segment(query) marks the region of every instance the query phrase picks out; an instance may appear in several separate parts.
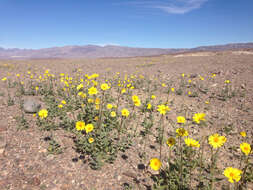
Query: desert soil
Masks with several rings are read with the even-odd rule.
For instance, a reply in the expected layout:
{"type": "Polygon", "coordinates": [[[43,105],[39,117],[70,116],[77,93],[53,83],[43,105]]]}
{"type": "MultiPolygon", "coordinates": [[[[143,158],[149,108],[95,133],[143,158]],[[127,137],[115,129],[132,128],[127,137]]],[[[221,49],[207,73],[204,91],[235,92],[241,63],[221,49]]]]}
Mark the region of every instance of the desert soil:
{"type": "MultiPolygon", "coordinates": [[[[51,133],[41,131],[36,127],[35,120],[31,114],[26,114],[25,116],[29,122],[29,128],[25,130],[17,130],[17,125],[15,117],[21,113],[19,105],[7,106],[7,96],[0,96],[0,144],[1,148],[0,157],[0,190],[89,190],[93,189],[102,190],[118,190],[123,189],[123,184],[128,184],[132,185],[137,184],[130,175],[137,176],[143,172],[139,170],[137,165],[139,164],[137,156],[138,146],[134,146],[126,153],[120,154],[113,165],[107,164],[100,170],[92,170],[79,156],[73,149],[73,140],[69,137],[72,135],[60,130],[54,132],[57,140],[64,148],[63,154],[55,155],[48,155],[47,150],[48,142],[44,139],[51,133]]],[[[98,73],[104,76],[110,76],[118,71],[123,75],[127,73],[134,73],[138,70],[141,75],[158,77],[164,81],[172,77],[180,75],[181,73],[207,75],[215,72],[219,78],[218,82],[223,83],[228,78],[234,86],[240,86],[247,89],[247,96],[240,100],[248,109],[247,113],[237,109],[239,102],[230,101],[225,109],[234,119],[229,122],[235,122],[233,132],[237,133],[243,130],[247,131],[249,137],[253,136],[252,124],[253,120],[253,53],[247,53],[227,51],[225,52],[201,52],[196,54],[166,55],[151,57],[119,58],[89,59],[74,59],[68,60],[64,59],[24,60],[4,60],[0,61],[0,78],[7,77],[11,77],[15,78],[17,73],[23,73],[35,68],[43,73],[47,68],[52,73],[69,73],[74,72],[78,69],[82,69],[86,74],[98,73]]],[[[0,80],[0,93],[7,94],[4,84],[0,80]]],[[[143,189],[147,189],[150,185],[150,180],[143,178],[143,184],[147,183],[147,187],[142,186],[143,189]]],[[[212,107],[223,107],[222,102],[214,101],[212,107]]],[[[226,161],[230,159],[229,154],[227,157],[226,161]]],[[[231,139],[231,143],[236,140],[231,139]]],[[[188,101],[194,101],[190,99],[188,101]]]]}

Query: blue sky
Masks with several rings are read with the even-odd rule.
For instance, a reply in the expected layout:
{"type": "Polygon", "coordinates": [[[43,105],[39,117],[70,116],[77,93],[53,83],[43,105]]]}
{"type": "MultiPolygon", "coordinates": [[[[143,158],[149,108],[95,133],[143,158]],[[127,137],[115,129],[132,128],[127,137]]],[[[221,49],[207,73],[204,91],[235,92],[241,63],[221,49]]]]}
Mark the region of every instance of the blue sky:
{"type": "Polygon", "coordinates": [[[69,45],[85,45],[89,44],[104,45],[109,44],[136,47],[175,48],[188,48],[205,45],[210,45],[243,42],[253,42],[253,0],[0,0],[0,47],[9,48],[34,48],[32,49],[69,45]]]}

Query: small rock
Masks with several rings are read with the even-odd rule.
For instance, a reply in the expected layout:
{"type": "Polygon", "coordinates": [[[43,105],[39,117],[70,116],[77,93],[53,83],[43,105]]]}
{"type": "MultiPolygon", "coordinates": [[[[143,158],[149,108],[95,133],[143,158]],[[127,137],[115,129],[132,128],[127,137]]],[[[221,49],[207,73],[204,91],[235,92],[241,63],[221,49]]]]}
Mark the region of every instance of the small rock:
{"type": "Polygon", "coordinates": [[[33,98],[28,98],[24,100],[24,102],[23,107],[25,112],[28,113],[34,113],[38,112],[41,107],[41,105],[38,101],[33,98]]]}
{"type": "Polygon", "coordinates": [[[0,154],[1,156],[4,152],[4,149],[1,149],[0,147],[0,154]]]}
{"type": "Polygon", "coordinates": [[[219,84],[216,83],[214,84],[212,84],[211,87],[215,87],[219,84]]]}

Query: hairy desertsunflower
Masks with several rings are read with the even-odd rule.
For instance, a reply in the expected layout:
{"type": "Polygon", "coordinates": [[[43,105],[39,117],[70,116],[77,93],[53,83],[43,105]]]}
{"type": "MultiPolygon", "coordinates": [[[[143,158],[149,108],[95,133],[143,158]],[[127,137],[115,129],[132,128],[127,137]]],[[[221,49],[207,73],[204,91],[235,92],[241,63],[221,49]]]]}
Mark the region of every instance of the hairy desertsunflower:
{"type": "Polygon", "coordinates": [[[60,104],[59,103],[58,108],[62,108],[63,106],[64,105],[60,104]]]}
{"type": "Polygon", "coordinates": [[[86,134],[87,133],[92,132],[94,128],[93,124],[87,124],[85,127],[86,134]]]}
{"type": "Polygon", "coordinates": [[[181,124],[185,124],[186,121],[185,117],[181,116],[178,116],[177,119],[177,123],[181,124]]]}
{"type": "Polygon", "coordinates": [[[245,131],[241,131],[240,134],[242,137],[246,137],[247,135],[245,131]]]}
{"type": "Polygon", "coordinates": [[[83,84],[79,84],[76,88],[78,90],[82,89],[84,87],[83,84]]]}
{"type": "Polygon", "coordinates": [[[151,99],[156,99],[156,97],[157,96],[153,95],[152,94],[151,99]]]}
{"type": "Polygon", "coordinates": [[[236,168],[228,167],[224,170],[223,174],[227,177],[229,182],[232,183],[234,183],[234,179],[237,183],[241,178],[242,171],[236,168]]]}
{"type": "Polygon", "coordinates": [[[176,90],[173,88],[171,88],[171,92],[174,92],[176,90]]]}
{"type": "Polygon", "coordinates": [[[113,110],[110,114],[111,117],[116,117],[116,112],[114,111],[113,110]]]}
{"type": "Polygon", "coordinates": [[[141,101],[139,99],[133,102],[135,106],[139,107],[141,105],[141,101]]]}
{"type": "Polygon", "coordinates": [[[126,89],[124,87],[121,91],[121,95],[122,94],[126,93],[126,89]]]}
{"type": "Polygon", "coordinates": [[[94,138],[90,137],[88,140],[88,141],[90,144],[94,142],[94,138]]]}
{"type": "Polygon", "coordinates": [[[48,115],[48,111],[45,109],[41,109],[43,110],[40,110],[38,114],[41,119],[43,119],[47,117],[48,115]]]}
{"type": "Polygon", "coordinates": [[[88,91],[89,95],[93,95],[97,94],[97,88],[93,87],[89,88],[88,91]]]}
{"type": "Polygon", "coordinates": [[[102,83],[104,84],[100,84],[102,85],[100,86],[102,90],[105,90],[103,91],[110,89],[109,85],[106,83],[102,83]]]}
{"type": "Polygon", "coordinates": [[[81,131],[85,129],[85,122],[81,121],[77,121],[76,124],[76,130],[81,131]]]}
{"type": "Polygon", "coordinates": [[[3,80],[1,81],[6,81],[8,79],[5,77],[1,79],[3,80]]]}
{"type": "Polygon", "coordinates": [[[191,147],[195,147],[199,148],[200,146],[199,142],[191,138],[185,138],[184,140],[186,145],[191,147]]]}
{"type": "Polygon", "coordinates": [[[226,142],[226,138],[225,136],[221,136],[218,134],[214,134],[210,136],[209,136],[208,140],[210,145],[215,149],[220,147],[224,145],[223,144],[226,142]]]}
{"type": "Polygon", "coordinates": [[[240,143],[240,148],[243,153],[247,156],[249,155],[251,151],[251,147],[250,144],[246,143],[242,143],[241,145],[240,143]]]}
{"type": "Polygon", "coordinates": [[[169,147],[173,147],[171,146],[175,145],[176,141],[175,138],[171,137],[167,139],[166,143],[169,147]]]}
{"type": "Polygon", "coordinates": [[[157,111],[161,112],[160,113],[160,114],[165,115],[167,111],[170,111],[170,108],[169,107],[164,105],[163,103],[162,105],[158,105],[158,107],[157,111]]]}
{"type": "Polygon", "coordinates": [[[228,84],[231,82],[229,80],[225,80],[225,83],[228,84]]]}
{"type": "Polygon", "coordinates": [[[198,124],[200,124],[201,121],[205,121],[205,113],[195,113],[193,117],[193,121],[198,124]]]}
{"type": "Polygon", "coordinates": [[[184,136],[188,136],[188,131],[183,128],[180,128],[176,129],[177,136],[183,137],[184,136]]]}
{"type": "Polygon", "coordinates": [[[67,101],[63,100],[62,99],[61,104],[65,105],[67,103],[65,102],[67,101]]]}
{"type": "Polygon", "coordinates": [[[108,108],[109,110],[113,108],[113,105],[111,104],[107,104],[106,108],[107,106],[107,110],[108,108]]]}
{"type": "Polygon", "coordinates": [[[153,107],[152,106],[149,102],[147,105],[147,109],[149,110],[153,107]]]}
{"type": "Polygon", "coordinates": [[[95,99],[95,104],[98,105],[100,104],[100,99],[98,98],[95,99]]]}
{"type": "Polygon", "coordinates": [[[157,158],[153,158],[150,160],[150,164],[149,164],[151,168],[152,169],[156,171],[160,169],[162,164],[161,165],[161,161],[157,158]]]}
{"type": "Polygon", "coordinates": [[[127,117],[129,116],[129,112],[128,109],[125,108],[121,110],[121,112],[122,116],[127,117]]]}
{"type": "Polygon", "coordinates": [[[138,101],[139,99],[139,97],[135,95],[132,96],[132,101],[135,102],[133,101],[138,101]]]}

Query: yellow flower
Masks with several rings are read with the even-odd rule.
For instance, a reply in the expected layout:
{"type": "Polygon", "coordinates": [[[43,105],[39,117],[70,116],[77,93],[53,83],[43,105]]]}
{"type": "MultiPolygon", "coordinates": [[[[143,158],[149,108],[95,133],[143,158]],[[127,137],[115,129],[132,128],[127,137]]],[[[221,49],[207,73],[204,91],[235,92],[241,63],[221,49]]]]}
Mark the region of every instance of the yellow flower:
{"type": "Polygon", "coordinates": [[[124,87],[121,91],[121,94],[123,94],[127,91],[126,90],[124,87]]]}
{"type": "Polygon", "coordinates": [[[110,114],[111,117],[116,117],[116,112],[114,111],[113,110],[110,114]]]}
{"type": "Polygon", "coordinates": [[[20,77],[20,74],[16,74],[17,77],[20,77]]]}
{"type": "Polygon", "coordinates": [[[65,102],[67,101],[63,100],[62,99],[61,104],[65,104],[64,105],[67,103],[65,102]]]}
{"type": "Polygon", "coordinates": [[[166,84],[164,83],[162,83],[162,87],[166,87],[166,84]]]}
{"type": "Polygon", "coordinates": [[[85,126],[85,130],[87,134],[88,133],[92,131],[93,131],[94,128],[93,124],[88,124],[85,126]]]}
{"type": "Polygon", "coordinates": [[[149,109],[149,111],[152,107],[152,106],[149,102],[147,105],[147,109],[149,109]]]}
{"type": "Polygon", "coordinates": [[[93,95],[97,94],[97,88],[93,87],[89,88],[88,91],[89,95],[93,95]]]}
{"type": "Polygon", "coordinates": [[[101,83],[101,89],[105,91],[106,90],[110,89],[109,85],[107,83],[103,83],[102,85],[101,83]]]}
{"type": "Polygon", "coordinates": [[[5,77],[1,79],[3,80],[1,81],[6,81],[8,79],[5,77]]]}
{"type": "Polygon", "coordinates": [[[135,101],[134,100],[134,105],[138,107],[141,105],[141,101],[139,99],[135,101]]]}
{"type": "Polygon", "coordinates": [[[173,147],[171,146],[175,145],[176,141],[175,138],[171,137],[167,139],[166,143],[169,147],[173,147]]]}
{"type": "Polygon", "coordinates": [[[234,179],[237,183],[241,178],[242,171],[236,168],[228,167],[224,170],[223,174],[227,177],[229,182],[232,183],[234,183],[234,179]]]}
{"type": "Polygon", "coordinates": [[[181,124],[185,124],[186,120],[183,116],[178,116],[177,119],[177,123],[181,124]]]}
{"type": "Polygon", "coordinates": [[[161,165],[161,161],[157,158],[153,158],[150,160],[150,164],[149,164],[151,168],[152,169],[156,171],[160,169],[162,164],[161,165]]]}
{"type": "Polygon", "coordinates": [[[180,75],[183,77],[186,75],[183,73],[180,75]]]}
{"type": "Polygon", "coordinates": [[[209,101],[205,101],[205,104],[209,104],[209,101]]]}
{"type": "Polygon", "coordinates": [[[38,91],[39,89],[38,85],[37,87],[36,85],[35,90],[38,91]]]}
{"type": "Polygon", "coordinates": [[[85,122],[81,121],[77,121],[76,124],[76,130],[81,131],[85,129],[85,122]]]}
{"type": "Polygon", "coordinates": [[[81,92],[78,93],[78,97],[79,96],[83,98],[86,98],[87,95],[81,91],[81,92]]]}
{"type": "Polygon", "coordinates": [[[188,91],[188,95],[191,95],[193,93],[190,91],[188,91]]]}
{"type": "Polygon", "coordinates": [[[228,84],[231,82],[229,80],[225,80],[225,83],[228,84]]]}
{"type": "Polygon", "coordinates": [[[240,134],[242,137],[246,137],[247,135],[245,131],[241,131],[243,132],[240,132],[240,134]]]}
{"type": "Polygon", "coordinates": [[[90,144],[94,142],[94,138],[90,137],[88,140],[88,141],[90,144]]]}
{"type": "Polygon", "coordinates": [[[218,134],[214,134],[210,136],[209,136],[208,140],[210,145],[215,149],[220,147],[224,145],[223,144],[226,142],[226,137],[222,136],[221,136],[218,134]]]}
{"type": "Polygon", "coordinates": [[[189,78],[188,83],[191,83],[193,81],[190,79],[189,78]]]}
{"type": "Polygon", "coordinates": [[[203,80],[205,79],[201,76],[200,75],[200,80],[204,81],[203,80]]]}
{"type": "Polygon", "coordinates": [[[165,115],[167,111],[170,111],[170,108],[169,107],[164,105],[163,103],[162,105],[158,105],[158,107],[157,111],[161,112],[160,113],[160,114],[165,115]]]}
{"type": "Polygon", "coordinates": [[[109,109],[109,110],[113,108],[113,105],[111,104],[107,104],[107,109],[109,109]]]}
{"type": "Polygon", "coordinates": [[[59,103],[58,108],[62,108],[63,106],[64,105],[60,104],[59,103]]]}
{"type": "Polygon", "coordinates": [[[127,117],[129,116],[129,112],[128,109],[125,108],[121,110],[121,112],[122,116],[127,117]]]}
{"type": "Polygon", "coordinates": [[[188,146],[195,147],[199,148],[200,146],[199,142],[191,138],[185,138],[184,140],[186,145],[188,146]]]}
{"type": "Polygon", "coordinates": [[[45,109],[41,109],[43,110],[40,110],[38,114],[41,119],[46,118],[48,115],[48,111],[45,109]]]}
{"type": "Polygon", "coordinates": [[[193,117],[193,119],[198,125],[200,122],[201,121],[205,121],[205,113],[195,113],[193,117]]]}
{"type": "Polygon", "coordinates": [[[176,129],[177,136],[183,137],[184,136],[188,136],[188,131],[183,128],[180,128],[176,129]]]}
{"type": "Polygon", "coordinates": [[[98,105],[100,104],[100,99],[98,98],[95,99],[95,104],[98,105]]]}
{"type": "Polygon", "coordinates": [[[246,143],[242,143],[241,145],[240,143],[240,148],[243,153],[247,156],[249,155],[251,151],[251,147],[250,144],[246,143]]]}
{"type": "Polygon", "coordinates": [[[88,101],[88,103],[93,103],[94,101],[94,100],[89,98],[88,101]]]}
{"type": "Polygon", "coordinates": [[[79,84],[76,88],[78,90],[82,89],[84,87],[83,84],[79,84]]]}
{"type": "Polygon", "coordinates": [[[138,101],[139,99],[139,97],[135,95],[132,96],[132,101],[135,102],[133,101],[138,101]]]}
{"type": "Polygon", "coordinates": [[[127,88],[130,88],[131,87],[131,83],[129,84],[127,84],[127,88]]]}
{"type": "Polygon", "coordinates": [[[156,97],[157,96],[153,95],[152,94],[151,99],[156,99],[156,97]]]}
{"type": "Polygon", "coordinates": [[[173,88],[171,88],[171,91],[174,92],[176,90],[173,88]]]}

